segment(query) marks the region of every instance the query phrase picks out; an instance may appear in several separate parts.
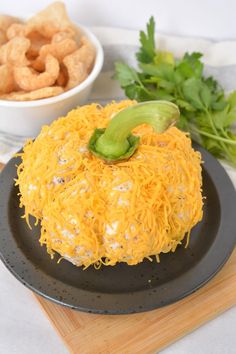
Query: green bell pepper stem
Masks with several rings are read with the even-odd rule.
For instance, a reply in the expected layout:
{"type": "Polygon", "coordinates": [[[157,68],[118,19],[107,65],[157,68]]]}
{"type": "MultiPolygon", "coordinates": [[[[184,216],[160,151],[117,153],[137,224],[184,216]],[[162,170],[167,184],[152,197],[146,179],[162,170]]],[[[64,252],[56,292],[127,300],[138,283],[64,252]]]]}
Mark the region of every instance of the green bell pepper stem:
{"type": "Polygon", "coordinates": [[[150,124],[156,132],[161,133],[163,132],[177,121],[180,113],[178,107],[173,103],[165,101],[151,101],[149,102],[140,103],[129,107],[121,111],[114,116],[106,129],[96,129],[90,140],[88,147],[91,152],[98,157],[99,157],[108,162],[115,162],[119,160],[123,160],[129,158],[135,151],[139,142],[139,138],[131,134],[131,131],[136,127],[142,124],[150,124]]]}

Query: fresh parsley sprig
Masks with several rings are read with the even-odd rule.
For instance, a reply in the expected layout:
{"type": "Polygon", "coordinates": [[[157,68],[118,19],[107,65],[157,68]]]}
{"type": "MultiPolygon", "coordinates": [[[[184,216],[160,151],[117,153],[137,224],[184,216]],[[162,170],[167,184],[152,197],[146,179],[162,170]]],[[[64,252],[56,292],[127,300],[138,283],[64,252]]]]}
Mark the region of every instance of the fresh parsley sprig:
{"type": "Polygon", "coordinates": [[[180,59],[175,59],[172,53],[168,52],[158,51],[155,46],[155,22],[152,16],[147,25],[147,32],[140,31],[140,49],[136,55],[139,67],[138,71],[124,63],[119,62],[115,64],[115,76],[124,90],[127,97],[141,101],[155,100],[159,99],[168,100],[175,103],[179,106],[181,112],[181,116],[178,124],[180,129],[190,132],[192,138],[198,142],[211,152],[214,156],[224,159],[236,166],[236,136],[231,129],[232,125],[236,120],[236,91],[226,98],[223,90],[215,79],[211,77],[206,78],[203,74],[204,65],[201,61],[202,53],[187,53],[180,59]]]}

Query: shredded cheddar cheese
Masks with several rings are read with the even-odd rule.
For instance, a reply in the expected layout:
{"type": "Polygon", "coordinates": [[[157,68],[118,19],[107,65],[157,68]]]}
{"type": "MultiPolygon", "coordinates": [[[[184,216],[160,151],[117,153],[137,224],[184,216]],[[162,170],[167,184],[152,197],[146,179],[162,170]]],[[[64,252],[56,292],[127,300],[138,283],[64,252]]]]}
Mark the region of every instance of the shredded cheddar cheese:
{"type": "Polygon", "coordinates": [[[114,265],[118,262],[125,262],[131,266],[153,256],[159,259],[160,253],[173,252],[191,230],[202,218],[202,199],[201,158],[200,153],[193,150],[188,136],[174,127],[161,134],[154,133],[152,128],[146,125],[139,126],[132,132],[142,137],[137,152],[128,160],[117,164],[109,165],[89,153],[87,149],[87,144],[94,129],[106,127],[114,114],[135,102],[123,101],[102,107],[96,104],[87,105],[71,111],[68,115],[55,121],[49,126],[44,126],[36,140],[27,143],[21,156],[22,162],[18,168],[18,183],[20,191],[20,205],[25,208],[25,217],[28,222],[29,213],[41,222],[41,244],[45,246],[53,258],[55,250],[64,258],[79,266],[87,267],[93,263],[98,268],[101,264],[114,265]]]}

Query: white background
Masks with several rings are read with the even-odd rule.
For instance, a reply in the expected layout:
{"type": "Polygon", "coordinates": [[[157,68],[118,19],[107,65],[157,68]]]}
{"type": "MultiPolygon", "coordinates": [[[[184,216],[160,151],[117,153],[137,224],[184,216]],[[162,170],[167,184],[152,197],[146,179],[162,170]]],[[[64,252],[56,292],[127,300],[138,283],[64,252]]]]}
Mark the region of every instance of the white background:
{"type": "MultiPolygon", "coordinates": [[[[139,29],[144,27],[150,15],[154,15],[157,22],[158,31],[169,34],[202,37],[216,39],[236,39],[236,27],[235,22],[236,2],[232,0],[158,0],[81,0],[66,0],[66,4],[71,17],[82,24],[96,26],[113,26],[134,29],[139,29]]],[[[68,352],[44,315],[30,292],[14,279],[12,275],[0,263],[0,354],[64,354],[68,352]]],[[[235,354],[236,338],[235,334],[236,324],[236,309],[231,309],[216,319],[205,325],[166,349],[162,354],[235,354]]],[[[38,1],[22,0],[0,0],[0,12],[23,16],[33,13],[41,9],[51,1],[44,0],[38,1]]]]}
{"type": "MultiPolygon", "coordinates": [[[[236,4],[235,0],[65,0],[71,18],[87,25],[113,26],[136,29],[144,27],[150,15],[154,15],[156,19],[159,31],[171,34],[195,36],[219,39],[236,39],[236,33],[235,17],[236,9],[236,4]]],[[[0,0],[0,11],[2,12],[25,16],[30,13],[36,12],[52,1],[44,0],[37,1],[29,0],[0,0]]]]}

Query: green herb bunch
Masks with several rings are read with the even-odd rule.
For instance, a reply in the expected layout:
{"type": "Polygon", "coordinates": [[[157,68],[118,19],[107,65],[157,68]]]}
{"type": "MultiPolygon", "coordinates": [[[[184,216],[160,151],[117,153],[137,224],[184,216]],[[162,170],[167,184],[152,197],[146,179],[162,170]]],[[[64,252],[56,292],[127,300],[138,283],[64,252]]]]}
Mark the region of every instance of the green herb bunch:
{"type": "Polygon", "coordinates": [[[182,130],[190,132],[192,138],[203,146],[218,158],[225,159],[236,167],[236,136],[232,131],[231,127],[236,120],[236,91],[226,98],[223,90],[215,79],[211,77],[204,77],[203,72],[204,65],[201,61],[202,54],[195,52],[191,54],[187,53],[180,59],[175,59],[172,53],[160,51],[155,47],[155,22],[152,16],[147,25],[147,32],[140,31],[140,48],[136,55],[139,67],[138,71],[124,63],[119,62],[115,63],[115,76],[124,90],[127,97],[134,99],[140,102],[154,100],[167,100],[177,104],[179,106],[181,114],[178,126],[182,130]]]}

